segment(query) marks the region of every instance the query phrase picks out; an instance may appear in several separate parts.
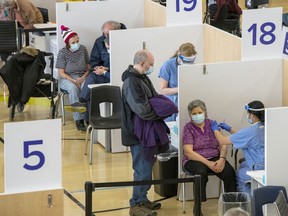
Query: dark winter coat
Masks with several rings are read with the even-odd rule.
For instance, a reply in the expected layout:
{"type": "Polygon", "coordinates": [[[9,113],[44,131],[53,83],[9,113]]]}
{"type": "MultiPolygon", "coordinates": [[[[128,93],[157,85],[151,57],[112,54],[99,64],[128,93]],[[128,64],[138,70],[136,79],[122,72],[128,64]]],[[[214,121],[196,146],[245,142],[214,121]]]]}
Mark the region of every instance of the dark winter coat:
{"type": "Polygon", "coordinates": [[[35,86],[41,77],[43,77],[46,64],[44,57],[45,53],[35,49],[31,47],[26,47],[21,50],[21,53],[15,55],[11,57],[8,61],[0,70],[0,75],[3,79],[6,84],[7,84],[9,92],[9,101],[8,108],[11,104],[15,105],[20,102],[24,104],[28,101],[32,94],[35,86]]]}

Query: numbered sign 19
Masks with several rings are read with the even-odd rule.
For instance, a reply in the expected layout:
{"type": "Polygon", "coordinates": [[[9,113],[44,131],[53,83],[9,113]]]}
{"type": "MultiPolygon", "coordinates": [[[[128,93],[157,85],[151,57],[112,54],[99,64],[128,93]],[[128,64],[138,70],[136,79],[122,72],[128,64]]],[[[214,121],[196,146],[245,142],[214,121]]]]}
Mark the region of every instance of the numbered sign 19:
{"type": "Polygon", "coordinates": [[[190,25],[188,24],[202,24],[202,1],[200,0],[167,0],[166,2],[167,6],[166,11],[167,22],[167,26],[190,25]]]}
{"type": "Polygon", "coordinates": [[[4,154],[4,187],[5,193],[16,193],[55,189],[62,188],[62,171],[61,136],[61,119],[55,119],[53,120],[29,121],[25,122],[7,123],[4,124],[4,135],[5,139],[4,154]]]}
{"type": "Polygon", "coordinates": [[[266,8],[262,9],[245,10],[243,11],[242,26],[242,60],[248,60],[268,58],[281,58],[282,54],[281,46],[282,42],[281,38],[282,20],[282,8],[266,8]]]}

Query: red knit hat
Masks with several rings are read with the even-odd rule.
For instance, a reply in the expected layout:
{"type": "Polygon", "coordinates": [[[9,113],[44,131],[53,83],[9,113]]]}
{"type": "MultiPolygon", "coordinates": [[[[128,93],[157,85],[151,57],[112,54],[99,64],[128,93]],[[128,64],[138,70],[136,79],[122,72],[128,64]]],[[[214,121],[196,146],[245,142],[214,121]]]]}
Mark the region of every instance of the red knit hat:
{"type": "Polygon", "coordinates": [[[71,30],[67,27],[63,25],[61,25],[62,37],[65,43],[67,43],[71,37],[75,36],[76,35],[78,34],[76,32],[71,30]]]}

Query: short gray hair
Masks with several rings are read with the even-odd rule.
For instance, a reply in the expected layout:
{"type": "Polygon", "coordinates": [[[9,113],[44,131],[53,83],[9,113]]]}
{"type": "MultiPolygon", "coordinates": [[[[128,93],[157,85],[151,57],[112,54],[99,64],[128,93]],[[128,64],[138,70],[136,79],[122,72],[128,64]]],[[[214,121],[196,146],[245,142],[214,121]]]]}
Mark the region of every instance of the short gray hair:
{"type": "Polygon", "coordinates": [[[194,108],[199,107],[205,112],[205,116],[207,117],[207,111],[206,106],[204,102],[198,99],[196,100],[194,100],[189,103],[187,108],[188,110],[188,112],[189,116],[191,112],[194,108]]]}
{"type": "Polygon", "coordinates": [[[235,208],[237,207],[233,208],[231,208],[227,211],[226,212],[224,215],[225,216],[249,216],[249,213],[248,212],[244,210],[239,207],[235,208]]]}
{"type": "Polygon", "coordinates": [[[143,50],[141,50],[137,52],[134,57],[134,65],[136,64],[140,64],[142,62],[146,62],[148,57],[147,51],[143,50]]]}
{"type": "Polygon", "coordinates": [[[119,22],[112,20],[108,20],[110,21],[105,22],[102,26],[101,30],[103,31],[105,25],[107,24],[111,24],[112,26],[112,30],[117,30],[121,29],[121,24],[119,22]]]}

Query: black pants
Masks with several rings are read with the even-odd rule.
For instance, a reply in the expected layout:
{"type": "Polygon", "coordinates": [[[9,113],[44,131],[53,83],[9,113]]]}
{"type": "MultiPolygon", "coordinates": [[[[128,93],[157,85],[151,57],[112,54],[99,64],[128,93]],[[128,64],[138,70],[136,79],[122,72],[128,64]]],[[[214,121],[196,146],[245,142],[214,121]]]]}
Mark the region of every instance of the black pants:
{"type": "MultiPolygon", "coordinates": [[[[204,202],[207,200],[206,193],[206,187],[208,180],[208,174],[211,173],[215,174],[217,177],[224,181],[224,188],[225,192],[235,192],[236,190],[236,182],[235,171],[228,161],[225,162],[225,166],[222,172],[218,173],[216,173],[210,169],[204,164],[202,162],[190,160],[191,161],[186,162],[184,167],[190,174],[195,175],[197,174],[201,176],[201,187],[202,185],[201,192],[201,201],[204,202]]],[[[218,157],[215,157],[208,160],[212,161],[216,161],[220,158],[218,157]]]]}

